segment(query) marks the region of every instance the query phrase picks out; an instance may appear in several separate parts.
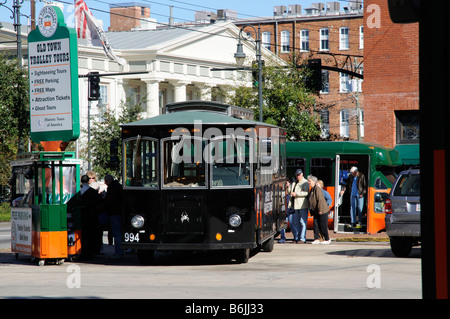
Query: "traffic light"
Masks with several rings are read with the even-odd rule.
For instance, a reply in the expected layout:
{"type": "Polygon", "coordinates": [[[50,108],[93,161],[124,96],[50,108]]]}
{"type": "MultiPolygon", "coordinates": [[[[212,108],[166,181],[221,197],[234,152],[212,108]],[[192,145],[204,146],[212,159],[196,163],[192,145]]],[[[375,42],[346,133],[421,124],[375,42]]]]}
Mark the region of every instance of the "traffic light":
{"type": "MultiPolygon", "coordinates": [[[[252,82],[254,86],[255,87],[257,88],[259,83],[258,63],[258,61],[252,61],[252,82]]],[[[262,81],[264,84],[265,79],[263,69],[264,71],[265,61],[263,60],[261,61],[262,65],[262,69],[261,71],[263,75],[262,76],[262,81]]]]}
{"type": "Polygon", "coordinates": [[[308,77],[306,79],[306,87],[312,90],[317,92],[321,90],[322,90],[322,76],[321,63],[321,59],[309,59],[307,63],[307,67],[310,73],[308,77]]]}
{"type": "Polygon", "coordinates": [[[98,72],[90,72],[88,76],[89,86],[89,100],[99,100],[100,96],[100,77],[98,72]]]}

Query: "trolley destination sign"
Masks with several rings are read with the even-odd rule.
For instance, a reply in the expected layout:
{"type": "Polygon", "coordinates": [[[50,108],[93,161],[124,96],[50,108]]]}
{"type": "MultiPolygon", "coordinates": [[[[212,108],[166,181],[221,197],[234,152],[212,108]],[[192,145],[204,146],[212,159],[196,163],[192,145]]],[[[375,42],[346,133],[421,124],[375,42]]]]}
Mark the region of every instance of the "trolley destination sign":
{"type": "Polygon", "coordinates": [[[30,115],[31,135],[33,142],[48,141],[68,141],[77,139],[80,131],[79,116],[78,83],[78,65],[77,46],[75,30],[67,27],[64,22],[64,17],[59,7],[45,6],[40,12],[38,20],[38,28],[30,32],[28,39],[28,43],[30,94],[30,115]]]}

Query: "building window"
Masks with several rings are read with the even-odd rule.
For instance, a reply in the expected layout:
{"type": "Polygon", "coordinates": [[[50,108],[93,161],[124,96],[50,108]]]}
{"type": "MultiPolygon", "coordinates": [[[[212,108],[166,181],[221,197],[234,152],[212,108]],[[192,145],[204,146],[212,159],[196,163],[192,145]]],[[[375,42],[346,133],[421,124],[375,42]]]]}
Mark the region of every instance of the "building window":
{"type": "Polygon", "coordinates": [[[360,26],[359,29],[359,49],[363,49],[364,47],[364,43],[363,30],[363,26],[360,26]]]}
{"type": "Polygon", "coordinates": [[[103,123],[105,114],[108,108],[108,85],[100,85],[100,98],[97,105],[98,111],[98,121],[103,123]]]}
{"type": "Polygon", "coordinates": [[[324,94],[328,94],[329,92],[329,71],[327,70],[322,70],[322,87],[320,93],[324,94]]]}
{"type": "Polygon", "coordinates": [[[352,92],[352,82],[349,75],[345,73],[340,73],[340,93],[347,93],[352,92]]]}
{"type": "Polygon", "coordinates": [[[281,52],[289,52],[290,50],[290,31],[286,30],[285,30],[281,32],[281,52]]]}
{"type": "Polygon", "coordinates": [[[419,121],[419,110],[410,110],[408,111],[395,111],[396,121],[396,126],[397,144],[419,143],[420,132],[419,121]]]}
{"type": "Polygon", "coordinates": [[[340,111],[340,136],[343,137],[349,137],[349,110],[345,109],[340,111]]]}
{"type": "Polygon", "coordinates": [[[328,51],[329,49],[329,30],[326,28],[322,28],[324,29],[320,29],[320,50],[323,51],[328,51]]]}
{"type": "Polygon", "coordinates": [[[271,33],[269,32],[263,32],[262,35],[262,43],[263,47],[269,50],[271,50],[271,33]]]}
{"type": "Polygon", "coordinates": [[[342,50],[348,50],[349,48],[349,28],[347,27],[341,27],[340,30],[339,35],[340,33],[339,49],[342,50]]]}
{"type": "Polygon", "coordinates": [[[306,30],[300,30],[300,42],[301,46],[300,50],[303,51],[309,51],[309,30],[304,29],[306,30]]]}
{"type": "Polygon", "coordinates": [[[327,110],[321,110],[321,124],[320,122],[321,136],[323,138],[327,138],[329,135],[329,111],[327,110]]]}

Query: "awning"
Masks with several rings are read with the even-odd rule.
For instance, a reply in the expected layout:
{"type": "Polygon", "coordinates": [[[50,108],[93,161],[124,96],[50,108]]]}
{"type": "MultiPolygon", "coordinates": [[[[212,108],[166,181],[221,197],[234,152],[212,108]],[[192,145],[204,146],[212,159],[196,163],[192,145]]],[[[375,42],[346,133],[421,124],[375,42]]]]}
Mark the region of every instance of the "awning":
{"type": "Polygon", "coordinates": [[[398,151],[400,155],[401,161],[402,161],[404,165],[419,165],[420,163],[420,155],[419,144],[399,144],[394,147],[394,149],[398,151]]]}

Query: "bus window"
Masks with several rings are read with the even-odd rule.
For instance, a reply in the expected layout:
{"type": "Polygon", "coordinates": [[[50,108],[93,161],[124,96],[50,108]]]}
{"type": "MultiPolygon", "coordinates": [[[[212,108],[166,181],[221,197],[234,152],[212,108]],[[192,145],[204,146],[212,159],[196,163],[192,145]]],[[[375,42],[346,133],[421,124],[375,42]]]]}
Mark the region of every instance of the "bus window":
{"type": "Polygon", "coordinates": [[[379,176],[375,181],[375,189],[388,189],[388,188],[385,184],[381,179],[379,176]]]}
{"type": "Polygon", "coordinates": [[[138,187],[157,188],[158,186],[157,171],[157,141],[139,137],[124,141],[124,150],[125,172],[124,180],[126,187],[138,187]]]}
{"type": "Polygon", "coordinates": [[[251,163],[252,161],[250,157],[253,153],[249,151],[251,148],[252,140],[247,139],[226,137],[214,140],[212,143],[214,146],[212,150],[211,173],[211,187],[232,186],[251,186],[252,167],[251,163]]]}
{"type": "MultiPolygon", "coordinates": [[[[306,172],[306,159],[304,158],[293,158],[291,157],[286,159],[287,171],[286,173],[288,178],[290,179],[294,178],[295,172],[298,169],[302,169],[303,172],[306,172]]],[[[306,176],[306,173],[303,174],[306,176]]]]}
{"type": "Polygon", "coordinates": [[[175,188],[180,187],[206,187],[206,179],[205,164],[203,154],[206,142],[203,140],[184,136],[177,139],[167,139],[163,141],[162,146],[163,164],[162,162],[163,176],[163,187],[175,188]]]}
{"type": "Polygon", "coordinates": [[[333,169],[333,159],[331,158],[314,157],[316,158],[311,158],[310,165],[310,174],[315,176],[323,181],[325,186],[334,185],[332,173],[333,169]]]}

